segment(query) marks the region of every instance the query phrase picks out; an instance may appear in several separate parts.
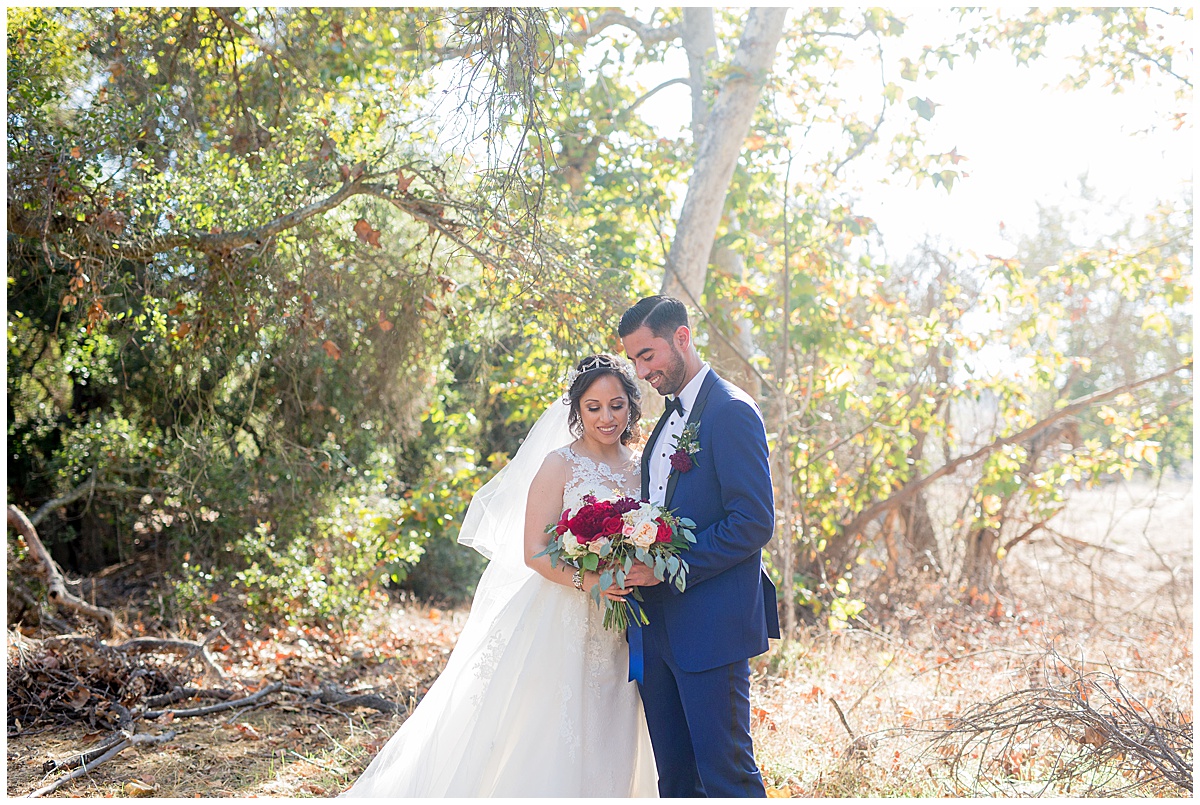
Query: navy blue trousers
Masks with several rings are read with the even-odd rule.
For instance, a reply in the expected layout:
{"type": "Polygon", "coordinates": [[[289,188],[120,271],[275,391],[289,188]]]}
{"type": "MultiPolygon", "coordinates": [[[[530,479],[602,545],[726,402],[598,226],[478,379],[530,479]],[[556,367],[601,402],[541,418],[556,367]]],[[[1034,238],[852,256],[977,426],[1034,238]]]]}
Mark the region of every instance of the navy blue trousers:
{"type": "Polygon", "coordinates": [[[655,756],[661,797],[765,797],[764,783],[754,760],[750,731],[749,662],[744,660],[702,672],[684,672],[674,661],[662,632],[653,624],[645,629],[645,663],[644,680],[640,689],[655,756]]]}

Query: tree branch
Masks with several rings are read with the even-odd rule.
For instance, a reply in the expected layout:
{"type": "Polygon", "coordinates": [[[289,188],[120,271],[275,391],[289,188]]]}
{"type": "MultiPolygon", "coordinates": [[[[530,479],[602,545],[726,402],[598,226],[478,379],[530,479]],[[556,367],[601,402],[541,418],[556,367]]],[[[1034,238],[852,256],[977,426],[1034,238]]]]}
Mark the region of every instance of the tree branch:
{"type": "Polygon", "coordinates": [[[333,194],[279,217],[257,228],[225,233],[207,233],[195,232],[152,237],[139,245],[111,248],[111,252],[114,256],[133,261],[141,261],[149,259],[156,253],[179,247],[188,247],[207,254],[225,254],[249,245],[260,245],[266,240],[282,232],[295,227],[305,220],[332,210],[353,196],[365,192],[359,176],[345,183],[333,194]]]}
{"type": "Polygon", "coordinates": [[[658,27],[643,23],[619,11],[606,11],[585,26],[585,28],[564,37],[565,41],[580,45],[599,35],[608,28],[615,25],[623,27],[634,33],[645,47],[676,39],[681,35],[678,25],[658,27]]]}
{"type": "Polygon", "coordinates": [[[738,157],[782,37],[787,8],[751,8],[732,64],[713,105],[686,192],[664,274],[661,293],[698,300],[702,293],[709,259],[738,157]]]}
{"type": "MultiPolygon", "coordinates": [[[[835,177],[845,165],[862,154],[864,150],[878,139],[878,134],[885,120],[888,103],[888,99],[884,98],[879,115],[871,131],[863,137],[856,147],[833,168],[831,172],[835,177]]],[[[882,85],[886,86],[886,75],[884,75],[884,66],[885,62],[882,41],[877,41],[882,85]]]]}
{"type": "Polygon", "coordinates": [[[618,114],[614,120],[614,128],[629,118],[638,106],[660,91],[670,86],[677,84],[690,84],[689,79],[680,77],[668,80],[661,83],[641,96],[628,107],[618,114]]]}
{"type": "Polygon", "coordinates": [[[1082,411],[1095,404],[1143,386],[1169,377],[1193,366],[1189,360],[1179,366],[1158,374],[1080,398],[1032,426],[1015,434],[997,439],[972,453],[958,457],[926,476],[909,482],[889,498],[878,502],[861,512],[842,528],[842,540],[847,539],[859,533],[870,522],[882,514],[906,501],[938,479],[954,473],[962,464],[983,458],[1006,445],[1028,441],[1057,422],[1082,411]]]}
{"type": "Polygon", "coordinates": [[[39,798],[55,791],[69,781],[88,774],[98,766],[114,757],[125,749],[135,745],[151,745],[164,743],[173,739],[176,735],[175,731],[169,731],[160,735],[139,734],[135,735],[128,735],[117,743],[100,756],[76,769],[71,773],[48,785],[29,794],[28,798],[39,798]]]}
{"type": "Polygon", "coordinates": [[[218,704],[204,707],[175,710],[171,709],[157,710],[152,710],[142,713],[142,718],[151,720],[156,719],[168,713],[172,714],[174,718],[195,717],[252,705],[265,698],[270,696],[284,688],[286,684],[277,681],[263,687],[251,695],[238,699],[231,699],[218,704]]]}
{"type": "Polygon", "coordinates": [[[164,490],[152,488],[132,487],[121,484],[103,483],[97,483],[94,471],[88,480],[63,496],[49,501],[42,505],[29,519],[31,525],[36,526],[53,510],[69,505],[82,497],[89,496],[97,492],[106,492],[159,495],[164,494],[164,490]]]}
{"type": "Polygon", "coordinates": [[[33,525],[21,510],[10,504],[7,508],[7,521],[24,539],[31,553],[37,561],[38,573],[44,577],[48,588],[47,597],[51,603],[80,613],[97,621],[111,634],[118,632],[118,625],[114,614],[108,609],[91,605],[69,592],[66,588],[64,579],[51,556],[42,543],[33,525]]]}

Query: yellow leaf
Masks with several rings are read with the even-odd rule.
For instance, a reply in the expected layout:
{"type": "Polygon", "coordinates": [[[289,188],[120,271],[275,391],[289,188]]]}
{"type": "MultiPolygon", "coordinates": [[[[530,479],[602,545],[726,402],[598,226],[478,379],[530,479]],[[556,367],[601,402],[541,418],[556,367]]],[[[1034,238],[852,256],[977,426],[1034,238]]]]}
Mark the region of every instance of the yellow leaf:
{"type": "Polygon", "coordinates": [[[1161,333],[1168,333],[1171,328],[1169,321],[1163,312],[1156,311],[1151,313],[1144,318],[1142,326],[1144,330],[1152,330],[1161,333]]]}

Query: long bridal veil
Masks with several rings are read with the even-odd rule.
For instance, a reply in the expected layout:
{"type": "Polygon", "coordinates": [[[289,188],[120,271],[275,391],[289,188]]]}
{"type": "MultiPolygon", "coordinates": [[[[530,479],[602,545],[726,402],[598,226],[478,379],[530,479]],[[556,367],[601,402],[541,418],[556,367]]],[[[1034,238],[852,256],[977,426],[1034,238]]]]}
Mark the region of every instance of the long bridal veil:
{"type": "Polygon", "coordinates": [[[523,558],[523,533],[527,494],[533,479],[549,453],[574,441],[568,425],[568,406],[559,398],[541,415],[510,462],[475,494],[464,518],[458,541],[477,550],[492,561],[489,569],[498,562],[506,566],[514,562],[527,572],[523,558]]]}
{"type": "Polygon", "coordinates": [[[497,721],[510,720],[514,713],[495,709],[499,706],[514,706],[517,690],[510,696],[483,695],[495,677],[496,684],[515,684],[520,671],[515,668],[497,677],[497,657],[507,646],[513,662],[535,648],[522,645],[527,637],[513,611],[525,605],[529,589],[526,583],[536,574],[524,564],[524,524],[527,494],[533,479],[549,452],[571,443],[567,405],[558,398],[540,417],[511,461],[476,493],[465,516],[458,540],[491,559],[478,584],[468,619],[445,669],[416,709],[345,796],[443,796],[461,793],[483,793],[494,770],[481,758],[501,735],[493,734],[497,721]],[[523,600],[513,601],[525,589],[523,600]]]}
{"type": "Polygon", "coordinates": [[[490,560],[476,588],[467,624],[456,645],[456,651],[474,652],[479,646],[471,642],[487,638],[489,627],[520,588],[535,572],[526,565],[524,558],[524,531],[527,497],[532,482],[547,454],[574,441],[568,425],[568,406],[558,397],[536,422],[512,459],[474,495],[463,521],[458,540],[461,544],[472,547],[490,560]]]}

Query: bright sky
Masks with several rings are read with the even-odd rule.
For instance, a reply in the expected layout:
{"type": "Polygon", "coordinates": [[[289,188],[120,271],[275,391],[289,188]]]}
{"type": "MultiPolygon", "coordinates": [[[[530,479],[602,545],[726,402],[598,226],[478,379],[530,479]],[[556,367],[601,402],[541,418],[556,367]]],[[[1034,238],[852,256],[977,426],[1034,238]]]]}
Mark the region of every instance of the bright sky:
{"type": "Polygon", "coordinates": [[[1177,198],[1184,184],[1191,182],[1194,165],[1193,133],[1187,129],[1175,131],[1162,112],[1171,107],[1170,94],[1144,86],[1137,91],[1115,94],[1099,81],[1079,90],[1058,89],[1057,82],[1067,71],[1059,59],[1020,68],[1000,53],[989,53],[952,71],[945,71],[920,90],[940,105],[931,122],[928,141],[931,152],[945,152],[955,148],[969,159],[958,166],[970,175],[948,193],[927,182],[920,188],[869,184],[869,169],[859,174],[866,184],[861,211],[877,220],[890,250],[904,249],[919,241],[926,230],[938,234],[945,244],[984,253],[1012,253],[998,231],[1001,221],[1012,231],[1030,232],[1036,224],[1036,205],[1072,197],[1084,173],[1103,198],[1118,202],[1130,213],[1148,212],[1159,199],[1177,198]]]}
{"type": "MultiPolygon", "coordinates": [[[[983,52],[975,62],[963,59],[931,80],[913,84],[901,81],[909,98],[916,94],[941,104],[924,130],[930,153],[956,151],[969,159],[958,166],[971,175],[948,192],[928,181],[921,185],[884,182],[887,173],[878,161],[859,159],[849,175],[860,192],[856,211],[876,220],[892,259],[900,259],[929,232],[943,245],[983,254],[1012,254],[1011,245],[999,235],[1002,221],[1010,238],[1017,232],[1031,232],[1036,222],[1036,204],[1071,198],[1083,173],[1104,199],[1121,202],[1130,213],[1148,212],[1156,199],[1178,198],[1183,184],[1191,181],[1194,163],[1193,133],[1187,128],[1174,132],[1163,111],[1173,108],[1170,93],[1153,89],[1144,81],[1135,91],[1115,95],[1099,81],[1081,90],[1056,89],[1069,67],[1063,56],[1080,45],[1062,37],[1049,57],[1028,66],[1017,66],[1010,55],[983,52]],[[1153,126],[1157,128],[1148,134],[1135,133],[1153,126]]],[[[665,131],[674,131],[689,118],[686,87],[671,87],[644,108],[643,115],[665,131]]],[[[913,13],[907,35],[916,43],[937,40],[936,29],[944,24],[944,15],[932,11],[913,13]]],[[[879,92],[878,65],[863,59],[851,69],[862,70],[864,93],[879,92]]],[[[663,74],[686,75],[686,64],[668,65],[663,74]]],[[[867,109],[877,109],[878,100],[870,97],[867,109]]]]}

